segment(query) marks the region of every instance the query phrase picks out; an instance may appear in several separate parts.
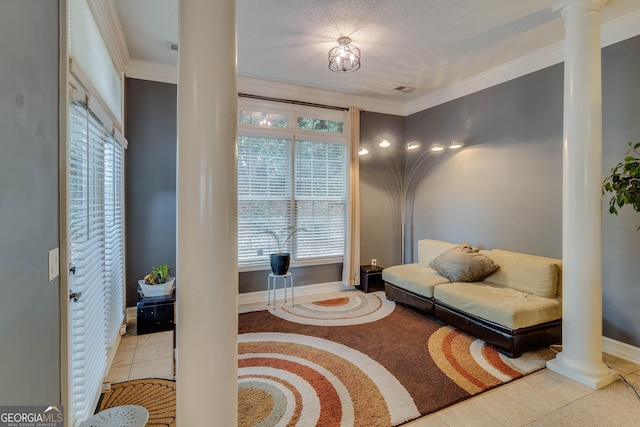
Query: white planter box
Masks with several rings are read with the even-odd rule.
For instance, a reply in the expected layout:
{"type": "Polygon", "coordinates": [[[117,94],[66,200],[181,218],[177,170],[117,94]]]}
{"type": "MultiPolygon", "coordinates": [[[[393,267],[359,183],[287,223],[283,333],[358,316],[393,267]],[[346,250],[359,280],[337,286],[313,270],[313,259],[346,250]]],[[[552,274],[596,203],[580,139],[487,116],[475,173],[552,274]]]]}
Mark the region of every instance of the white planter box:
{"type": "Polygon", "coordinates": [[[155,285],[148,284],[143,280],[139,280],[138,282],[141,294],[145,297],[149,297],[169,295],[171,294],[175,285],[175,277],[171,277],[168,281],[163,284],[153,284],[155,285]]]}

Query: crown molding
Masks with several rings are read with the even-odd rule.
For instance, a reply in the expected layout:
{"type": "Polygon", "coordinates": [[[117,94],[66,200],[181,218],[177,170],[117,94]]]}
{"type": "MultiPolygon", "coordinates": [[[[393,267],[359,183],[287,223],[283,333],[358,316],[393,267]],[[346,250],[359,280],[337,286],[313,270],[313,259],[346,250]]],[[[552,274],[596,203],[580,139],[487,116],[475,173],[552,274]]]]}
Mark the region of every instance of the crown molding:
{"type": "Polygon", "coordinates": [[[602,25],[602,48],[636,36],[640,34],[640,10],[635,11],[615,20],[610,21],[602,25]]]}
{"type": "Polygon", "coordinates": [[[285,98],[294,99],[298,101],[338,106],[341,107],[357,106],[366,111],[397,115],[404,115],[404,103],[354,95],[346,93],[297,85],[286,83],[263,80],[255,78],[238,76],[238,92],[247,93],[268,97],[285,98]]]}
{"type": "MultiPolygon", "coordinates": [[[[508,81],[559,63],[563,62],[565,57],[564,40],[549,46],[467,79],[453,84],[447,87],[406,103],[404,115],[407,116],[508,81]]],[[[621,18],[604,23],[601,28],[601,44],[604,47],[622,41],[640,34],[640,10],[628,14],[621,18]]]]}
{"type": "Polygon", "coordinates": [[[125,73],[127,77],[145,80],[155,81],[159,82],[177,84],[178,74],[178,67],[173,65],[159,64],[150,62],[135,60],[129,60],[125,73]]]}
{"type": "Polygon", "coordinates": [[[124,73],[128,64],[130,56],[125,38],[115,4],[114,0],[87,0],[88,4],[111,57],[114,64],[119,73],[124,73]]]}

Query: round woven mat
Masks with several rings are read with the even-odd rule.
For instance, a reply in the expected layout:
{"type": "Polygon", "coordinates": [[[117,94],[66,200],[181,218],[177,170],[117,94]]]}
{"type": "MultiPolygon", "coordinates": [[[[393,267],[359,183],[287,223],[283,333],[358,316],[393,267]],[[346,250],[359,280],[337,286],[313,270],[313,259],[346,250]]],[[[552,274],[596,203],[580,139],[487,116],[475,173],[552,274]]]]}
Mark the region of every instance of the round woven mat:
{"type": "Polygon", "coordinates": [[[176,409],[176,385],[175,381],[163,379],[141,379],[112,384],[111,391],[102,394],[96,412],[99,412],[109,408],[125,405],[141,405],[149,411],[149,419],[146,427],[175,427],[176,409]]]}

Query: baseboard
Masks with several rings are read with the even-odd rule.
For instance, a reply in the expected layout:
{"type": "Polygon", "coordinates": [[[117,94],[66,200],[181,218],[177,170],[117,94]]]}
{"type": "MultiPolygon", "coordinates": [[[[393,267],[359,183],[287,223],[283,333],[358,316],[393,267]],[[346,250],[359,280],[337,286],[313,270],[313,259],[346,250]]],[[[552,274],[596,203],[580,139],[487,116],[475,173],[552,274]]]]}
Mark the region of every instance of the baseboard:
{"type": "Polygon", "coordinates": [[[126,322],[128,323],[130,321],[136,320],[137,316],[137,307],[135,306],[131,306],[133,307],[127,307],[126,310],[126,322]]]}
{"type": "Polygon", "coordinates": [[[603,352],[604,352],[623,359],[635,363],[640,364],[640,348],[621,342],[615,340],[607,337],[603,337],[602,342],[603,352]]]}
{"type": "MultiPolygon", "coordinates": [[[[341,282],[329,282],[327,283],[298,286],[295,287],[295,295],[298,296],[318,294],[335,291],[340,291],[354,288],[350,287],[346,287],[341,282]]],[[[267,300],[267,290],[261,291],[245,293],[240,293],[238,296],[238,305],[259,303],[267,300]]],[[[126,307],[126,318],[127,322],[135,320],[137,315],[137,306],[126,307]]],[[[277,289],[277,298],[283,296],[282,289],[277,289]]]]}
{"type": "MultiPolygon", "coordinates": [[[[350,289],[350,287],[346,287],[340,282],[331,282],[327,283],[299,286],[295,286],[295,296],[299,296],[317,294],[335,291],[340,291],[350,289]]],[[[267,301],[267,290],[261,291],[245,293],[240,293],[238,296],[238,305],[253,304],[267,301]]],[[[282,289],[277,289],[276,298],[279,298],[285,294],[281,294],[282,289]]]]}

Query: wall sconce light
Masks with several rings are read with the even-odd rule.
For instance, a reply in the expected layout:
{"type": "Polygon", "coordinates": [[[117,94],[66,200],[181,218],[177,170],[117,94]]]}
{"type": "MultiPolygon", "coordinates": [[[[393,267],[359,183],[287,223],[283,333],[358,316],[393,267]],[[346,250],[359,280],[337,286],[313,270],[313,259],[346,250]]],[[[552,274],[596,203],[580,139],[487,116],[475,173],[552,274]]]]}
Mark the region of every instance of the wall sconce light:
{"type": "Polygon", "coordinates": [[[415,142],[411,142],[407,144],[407,150],[412,150],[416,149],[420,147],[420,144],[415,142]]]}
{"type": "Polygon", "coordinates": [[[387,141],[386,139],[381,142],[380,142],[379,146],[383,148],[386,148],[390,146],[391,145],[388,140],[387,141]]]}
{"type": "Polygon", "coordinates": [[[450,141],[448,148],[451,149],[458,149],[463,147],[464,145],[465,144],[461,141],[452,141],[451,143],[450,141]]]}
{"type": "Polygon", "coordinates": [[[441,144],[433,144],[431,150],[431,151],[436,152],[443,151],[444,149],[443,145],[441,144]]]}
{"type": "Polygon", "coordinates": [[[369,153],[369,151],[364,147],[362,147],[358,153],[358,154],[362,156],[363,155],[365,155],[369,153]]]}

